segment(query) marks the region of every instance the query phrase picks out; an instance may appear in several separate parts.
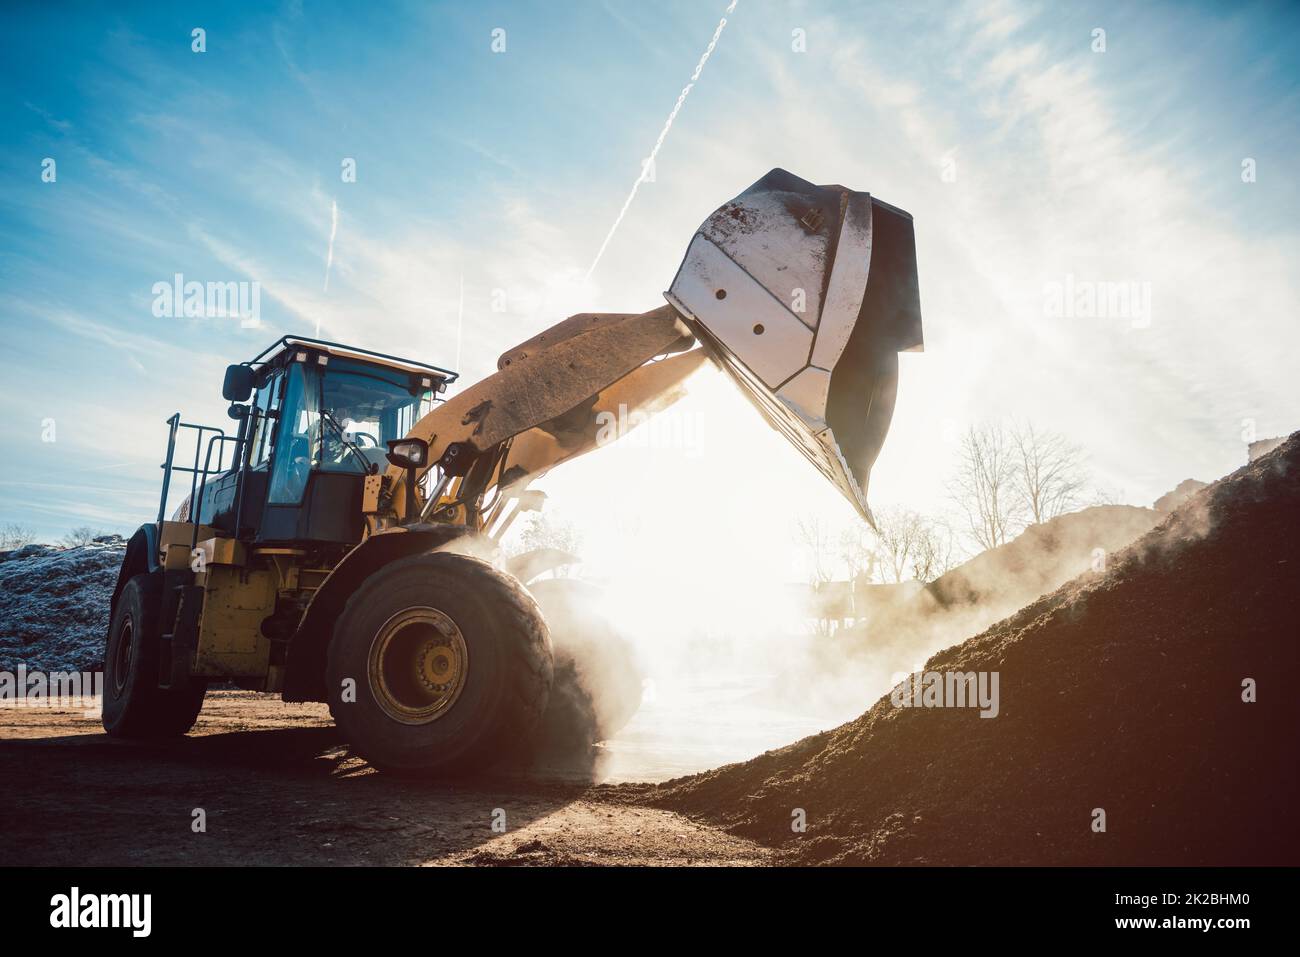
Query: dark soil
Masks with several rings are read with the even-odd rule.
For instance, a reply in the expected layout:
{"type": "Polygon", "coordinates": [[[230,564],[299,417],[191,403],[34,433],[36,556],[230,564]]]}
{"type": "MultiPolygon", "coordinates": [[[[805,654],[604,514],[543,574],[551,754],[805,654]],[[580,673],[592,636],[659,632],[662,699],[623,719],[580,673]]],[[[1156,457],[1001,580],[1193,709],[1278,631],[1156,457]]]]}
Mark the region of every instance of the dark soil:
{"type": "Polygon", "coordinates": [[[1281,447],[1192,496],[1159,526],[1109,559],[1105,573],[1081,576],[972,639],[931,657],[924,671],[998,671],[1001,713],[990,720],[967,708],[896,708],[887,695],[858,720],[750,761],[661,785],[623,787],[621,796],[681,811],[773,846],[795,862],[898,864],[1300,864],[1298,760],[1300,663],[1300,432],[1281,447]],[[1258,701],[1243,702],[1243,682],[1256,682],[1258,701]],[[806,814],[806,833],[791,829],[798,808],[806,814]],[[1099,809],[1105,813],[1105,831],[1096,830],[1099,809]]]}

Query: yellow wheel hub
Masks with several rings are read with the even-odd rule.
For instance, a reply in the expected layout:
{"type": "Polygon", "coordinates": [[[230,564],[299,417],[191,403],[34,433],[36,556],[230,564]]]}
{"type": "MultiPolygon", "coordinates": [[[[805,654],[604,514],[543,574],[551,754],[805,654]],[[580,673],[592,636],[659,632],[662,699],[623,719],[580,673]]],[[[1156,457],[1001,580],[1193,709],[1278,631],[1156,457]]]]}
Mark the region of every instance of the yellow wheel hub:
{"type": "Polygon", "coordinates": [[[404,724],[427,724],[447,713],[463,691],[469,663],[466,642],[455,622],[444,613],[432,607],[418,606],[405,609],[392,617],[377,631],[369,652],[369,678],[376,702],[389,717],[404,724]]]}

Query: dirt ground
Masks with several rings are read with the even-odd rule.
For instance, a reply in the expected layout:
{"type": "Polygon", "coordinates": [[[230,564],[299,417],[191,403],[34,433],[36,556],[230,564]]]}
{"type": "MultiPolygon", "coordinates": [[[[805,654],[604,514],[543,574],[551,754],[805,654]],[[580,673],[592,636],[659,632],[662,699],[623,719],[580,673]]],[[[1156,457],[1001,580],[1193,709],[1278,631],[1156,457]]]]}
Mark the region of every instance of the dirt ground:
{"type": "Polygon", "coordinates": [[[903,703],[883,696],[858,717],[832,730],[806,728],[752,681],[696,687],[686,707],[652,696],[629,726],[582,767],[529,769],[452,783],[420,782],[379,775],[349,753],[324,709],[242,692],[213,691],[193,735],[166,744],[110,741],[92,713],[38,709],[0,709],[0,864],[714,865],[718,864],[1293,865],[1300,857],[1296,731],[1300,724],[1298,636],[1300,545],[1294,530],[1300,502],[1299,432],[1278,449],[1194,494],[1151,532],[1088,572],[971,638],[930,657],[923,672],[998,679],[999,697],[988,722],[968,706],[940,707],[904,687],[903,703]],[[733,734],[748,723],[757,735],[733,734]]]}
{"type": "Polygon", "coordinates": [[[191,736],[162,744],[116,741],[103,734],[97,715],[50,709],[0,709],[0,865],[490,865],[752,865],[770,862],[770,850],[672,812],[613,801],[589,785],[517,774],[446,784],[399,780],[380,775],[349,754],[321,705],[287,705],[272,697],[233,691],[213,691],[191,736]],[[196,808],[205,812],[206,832],[195,832],[196,808]]]}

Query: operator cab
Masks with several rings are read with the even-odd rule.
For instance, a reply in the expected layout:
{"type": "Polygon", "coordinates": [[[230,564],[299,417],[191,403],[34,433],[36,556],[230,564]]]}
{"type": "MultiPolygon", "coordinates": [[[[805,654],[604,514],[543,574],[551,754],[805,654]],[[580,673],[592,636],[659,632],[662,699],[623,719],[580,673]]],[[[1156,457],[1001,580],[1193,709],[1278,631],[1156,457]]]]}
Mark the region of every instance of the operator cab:
{"type": "Polygon", "coordinates": [[[209,444],[233,445],[236,462],[230,469],[213,475],[207,464],[198,472],[192,500],[202,504],[189,519],[215,527],[220,533],[258,544],[355,544],[361,540],[364,526],[361,505],[364,478],[387,467],[387,442],[403,438],[427,412],[457,374],[442,368],[330,342],[298,337],[284,337],[251,361],[228,367],[222,394],[231,401],[230,415],[240,423],[237,437],[209,438],[209,444]]]}

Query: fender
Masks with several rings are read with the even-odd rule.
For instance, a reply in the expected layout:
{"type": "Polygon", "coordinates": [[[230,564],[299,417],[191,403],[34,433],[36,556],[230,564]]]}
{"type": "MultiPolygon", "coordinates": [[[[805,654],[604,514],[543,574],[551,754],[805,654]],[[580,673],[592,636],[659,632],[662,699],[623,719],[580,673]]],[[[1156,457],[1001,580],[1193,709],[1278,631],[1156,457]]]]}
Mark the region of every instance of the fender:
{"type": "Polygon", "coordinates": [[[111,621],[119,597],[127,582],[136,575],[156,571],[161,567],[158,560],[159,550],[159,532],[157,523],[150,523],[141,526],[130,538],[112,594],[109,620],[111,621]]]}
{"type": "Polygon", "coordinates": [[[466,526],[437,524],[416,524],[395,527],[371,536],[351,550],[334,568],[313,596],[289,644],[282,697],[286,701],[326,701],[324,675],[327,651],[335,623],[343,611],[349,598],[374,571],[396,560],[444,548],[456,541],[473,535],[475,530],[466,526]]]}

